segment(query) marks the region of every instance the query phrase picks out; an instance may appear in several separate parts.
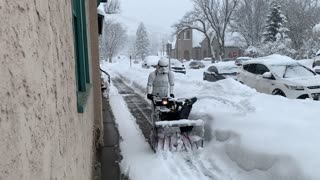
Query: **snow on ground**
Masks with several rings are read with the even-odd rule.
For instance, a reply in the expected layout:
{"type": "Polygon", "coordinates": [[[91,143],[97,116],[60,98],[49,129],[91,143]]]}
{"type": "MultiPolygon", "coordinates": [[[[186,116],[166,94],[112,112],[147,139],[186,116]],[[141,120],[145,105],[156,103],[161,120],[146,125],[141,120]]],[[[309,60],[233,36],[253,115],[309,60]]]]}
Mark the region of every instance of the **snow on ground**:
{"type": "MultiPolygon", "coordinates": [[[[176,74],[175,93],[176,97],[188,97],[197,96],[198,98],[189,118],[206,120],[206,141],[204,149],[194,154],[207,163],[217,162],[219,168],[222,168],[226,176],[233,179],[244,180],[320,180],[320,172],[318,168],[320,164],[318,153],[320,149],[319,141],[320,135],[320,101],[307,100],[295,100],[258,93],[254,90],[231,79],[214,82],[202,81],[203,68],[199,70],[187,70],[187,74],[176,74]]],[[[124,117],[122,109],[125,105],[121,101],[113,100],[112,105],[115,110],[122,113],[121,117],[115,117],[119,121],[120,133],[124,140],[121,147],[125,159],[134,159],[140,162],[124,160],[122,164],[123,168],[131,166],[130,173],[136,174],[133,179],[157,179],[158,174],[163,179],[173,179],[168,171],[161,176],[162,168],[170,168],[175,167],[170,163],[178,164],[185,159],[180,156],[168,154],[164,160],[162,156],[152,154],[150,149],[142,142],[143,138],[133,120],[124,117]],[[134,138],[132,133],[140,135],[132,141],[140,143],[125,143],[127,138],[134,138]],[[144,177],[146,172],[156,178],[144,177]],[[162,161],[162,166],[158,166],[158,161],[162,161]]],[[[143,69],[138,63],[129,68],[129,60],[111,64],[104,63],[100,66],[114,76],[122,76],[144,96],[148,75],[154,69],[143,69]]],[[[186,176],[182,179],[193,179],[186,176]]],[[[188,166],[183,163],[184,169],[188,166]]]]}
{"type": "Polygon", "coordinates": [[[208,157],[207,156],[205,151],[199,150],[192,152],[186,152],[176,153],[172,152],[154,153],[148,144],[144,139],[143,135],[137,124],[135,122],[135,118],[130,113],[125,102],[114,86],[111,86],[109,94],[110,104],[116,120],[122,140],[120,143],[121,154],[123,155],[123,159],[120,164],[122,172],[132,180],[162,180],[166,179],[175,180],[208,180],[217,178],[223,180],[231,179],[229,175],[222,172],[228,171],[223,169],[221,164],[219,169],[215,170],[213,169],[219,165],[215,165],[219,163],[218,158],[214,158],[214,156],[208,157]]]}

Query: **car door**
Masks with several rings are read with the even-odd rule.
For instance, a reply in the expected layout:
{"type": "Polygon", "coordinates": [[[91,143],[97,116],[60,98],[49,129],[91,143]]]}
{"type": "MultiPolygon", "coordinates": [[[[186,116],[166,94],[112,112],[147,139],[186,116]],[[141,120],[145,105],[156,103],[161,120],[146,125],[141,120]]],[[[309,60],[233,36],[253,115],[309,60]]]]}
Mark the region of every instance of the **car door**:
{"type": "Polygon", "coordinates": [[[255,75],[256,69],[256,64],[248,64],[244,66],[244,71],[242,77],[242,82],[248,86],[253,88],[257,88],[255,87],[256,85],[256,73],[255,75]]]}
{"type": "Polygon", "coordinates": [[[270,94],[271,89],[273,85],[273,81],[275,80],[263,78],[263,74],[266,72],[270,72],[270,70],[265,65],[261,64],[256,64],[256,88],[258,92],[260,92],[270,94]]]}

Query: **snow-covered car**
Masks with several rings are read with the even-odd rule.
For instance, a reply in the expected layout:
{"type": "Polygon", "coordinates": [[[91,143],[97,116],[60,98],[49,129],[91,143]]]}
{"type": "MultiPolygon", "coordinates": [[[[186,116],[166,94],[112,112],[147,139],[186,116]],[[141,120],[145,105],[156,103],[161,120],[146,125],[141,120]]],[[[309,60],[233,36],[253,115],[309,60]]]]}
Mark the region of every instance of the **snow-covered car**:
{"type": "Polygon", "coordinates": [[[176,59],[171,59],[170,62],[171,69],[173,72],[186,74],[186,69],[182,63],[178,60],[176,59]]]}
{"type": "Polygon", "coordinates": [[[319,60],[315,60],[313,64],[313,68],[316,73],[319,74],[320,74],[320,58],[319,60]]]}
{"type": "Polygon", "coordinates": [[[212,66],[208,67],[206,71],[203,72],[203,80],[212,81],[212,82],[227,78],[229,77],[230,78],[236,79],[238,72],[239,74],[240,69],[241,68],[237,66],[232,62],[217,62],[219,63],[214,63],[212,66]]]}
{"type": "Polygon", "coordinates": [[[149,69],[147,68],[153,67],[155,68],[156,67],[158,62],[160,58],[159,56],[147,56],[143,62],[142,61],[141,67],[144,68],[149,69]]]}
{"type": "Polygon", "coordinates": [[[225,58],[220,61],[224,62],[235,61],[235,59],[231,58],[225,58]]]}
{"type": "Polygon", "coordinates": [[[205,67],[204,63],[203,63],[200,61],[191,61],[189,64],[189,68],[192,69],[197,69],[204,68],[205,67]]]}
{"type": "Polygon", "coordinates": [[[244,63],[243,62],[252,59],[249,57],[239,57],[235,60],[235,64],[238,66],[240,66],[244,63]]]}
{"type": "Polygon", "coordinates": [[[312,66],[314,70],[317,74],[320,74],[320,49],[316,54],[315,58],[314,59],[313,65],[312,66]]]}
{"type": "Polygon", "coordinates": [[[290,98],[295,99],[302,99],[311,98],[315,100],[319,100],[320,94],[320,76],[315,73],[310,69],[302,65],[296,61],[287,56],[275,55],[264,57],[251,60],[244,63],[240,72],[238,76],[238,81],[250,87],[255,88],[259,92],[275,95],[279,95],[290,98]]]}

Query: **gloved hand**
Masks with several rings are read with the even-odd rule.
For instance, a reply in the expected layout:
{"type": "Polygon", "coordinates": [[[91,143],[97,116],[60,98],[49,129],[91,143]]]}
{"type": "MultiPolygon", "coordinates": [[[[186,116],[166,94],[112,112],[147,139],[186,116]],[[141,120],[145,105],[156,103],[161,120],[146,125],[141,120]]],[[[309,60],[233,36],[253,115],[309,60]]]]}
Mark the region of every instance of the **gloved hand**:
{"type": "Polygon", "coordinates": [[[147,99],[152,100],[153,100],[153,95],[151,94],[147,94],[147,99]]]}
{"type": "Polygon", "coordinates": [[[173,98],[175,97],[174,94],[170,94],[170,97],[173,98]]]}

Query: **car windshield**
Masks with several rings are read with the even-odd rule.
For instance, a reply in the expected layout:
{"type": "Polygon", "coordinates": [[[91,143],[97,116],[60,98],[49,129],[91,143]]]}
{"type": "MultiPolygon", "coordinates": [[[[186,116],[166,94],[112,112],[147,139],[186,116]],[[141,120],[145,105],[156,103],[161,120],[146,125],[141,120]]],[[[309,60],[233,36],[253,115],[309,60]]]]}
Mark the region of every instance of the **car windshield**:
{"type": "Polygon", "coordinates": [[[315,61],[315,65],[314,63],[315,66],[320,66],[320,61],[315,61]]]}
{"type": "Polygon", "coordinates": [[[285,78],[292,78],[301,77],[314,76],[315,74],[311,71],[304,67],[298,64],[291,64],[289,65],[274,65],[270,66],[270,68],[277,76],[285,78]]]}

